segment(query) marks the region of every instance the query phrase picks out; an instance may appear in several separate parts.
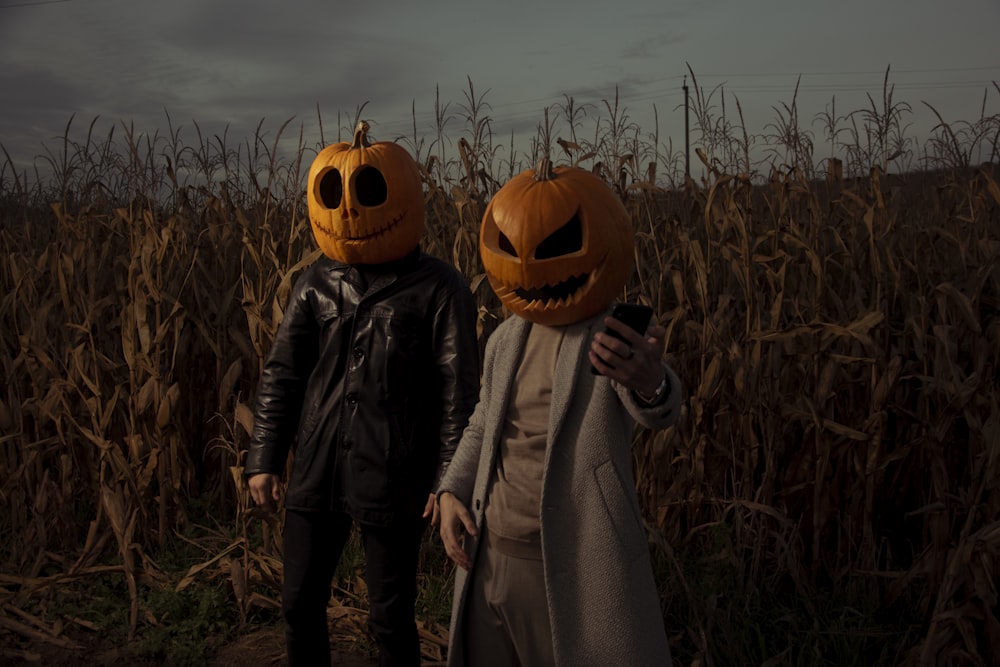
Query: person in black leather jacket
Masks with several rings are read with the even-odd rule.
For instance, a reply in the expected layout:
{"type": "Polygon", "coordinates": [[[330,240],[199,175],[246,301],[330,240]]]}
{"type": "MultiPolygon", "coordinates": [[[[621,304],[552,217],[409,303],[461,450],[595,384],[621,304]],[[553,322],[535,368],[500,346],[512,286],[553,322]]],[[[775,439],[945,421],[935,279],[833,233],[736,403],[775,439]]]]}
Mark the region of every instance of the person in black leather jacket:
{"type": "MultiPolygon", "coordinates": [[[[298,278],[267,358],[257,392],[254,424],[244,470],[255,503],[273,512],[280,498],[280,479],[294,441],[294,450],[286,494],[283,548],[283,608],[289,664],[329,665],[330,654],[326,611],[332,577],[354,524],[358,524],[365,552],[370,626],[380,651],[380,665],[419,665],[420,653],[414,613],[419,548],[428,518],[433,516],[435,488],[455,449],[479,394],[479,357],[476,328],[477,305],[463,276],[452,266],[415,248],[400,258],[372,264],[348,263],[332,257],[321,241],[325,254],[298,278]]],[[[353,216],[358,203],[348,201],[340,205],[353,216]]],[[[314,218],[314,234],[323,240],[314,218]]]]}

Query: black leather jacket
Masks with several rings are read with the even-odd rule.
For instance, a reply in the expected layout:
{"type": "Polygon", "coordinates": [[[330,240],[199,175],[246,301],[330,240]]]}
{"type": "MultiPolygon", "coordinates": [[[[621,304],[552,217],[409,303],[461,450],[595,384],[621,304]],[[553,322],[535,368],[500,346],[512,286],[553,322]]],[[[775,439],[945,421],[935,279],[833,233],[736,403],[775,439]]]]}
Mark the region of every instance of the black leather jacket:
{"type": "Polygon", "coordinates": [[[442,260],[417,252],[397,262],[375,266],[352,266],[322,257],[298,278],[269,353],[258,388],[254,423],[244,474],[282,473],[293,439],[295,447],[285,507],[304,510],[329,509],[346,511],[361,522],[388,525],[404,514],[418,517],[456,448],[479,394],[479,356],[475,330],[477,305],[461,274],[442,260]]]}

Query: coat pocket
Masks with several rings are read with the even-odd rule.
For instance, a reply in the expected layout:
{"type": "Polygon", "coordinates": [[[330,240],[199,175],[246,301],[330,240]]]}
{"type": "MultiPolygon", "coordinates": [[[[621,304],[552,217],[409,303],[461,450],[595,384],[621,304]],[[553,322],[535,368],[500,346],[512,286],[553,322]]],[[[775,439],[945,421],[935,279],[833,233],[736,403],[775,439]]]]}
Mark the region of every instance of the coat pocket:
{"type": "Polygon", "coordinates": [[[610,523],[621,544],[625,558],[630,562],[647,554],[645,530],[642,524],[635,493],[631,485],[626,485],[613,462],[609,460],[595,469],[594,473],[610,523]]]}

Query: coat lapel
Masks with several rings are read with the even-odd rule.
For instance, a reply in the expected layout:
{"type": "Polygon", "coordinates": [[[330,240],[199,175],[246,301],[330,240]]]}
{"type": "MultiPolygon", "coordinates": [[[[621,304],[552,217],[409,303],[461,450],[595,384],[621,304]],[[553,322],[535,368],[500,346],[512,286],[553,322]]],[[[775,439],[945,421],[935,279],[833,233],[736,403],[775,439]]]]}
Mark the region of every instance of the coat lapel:
{"type": "Polygon", "coordinates": [[[554,373],[549,422],[550,444],[556,440],[564,422],[567,411],[583,373],[589,373],[589,365],[588,353],[596,324],[601,321],[601,317],[592,318],[579,323],[568,326],[558,355],[554,373]]]}
{"type": "Polygon", "coordinates": [[[530,322],[516,315],[511,315],[514,320],[511,324],[513,331],[511,337],[513,344],[507,352],[499,355],[493,370],[493,390],[501,392],[501,400],[495,400],[491,402],[499,412],[491,416],[488,423],[497,425],[497,432],[491,435],[489,442],[499,442],[499,432],[502,430],[508,405],[512,396],[513,386],[523,353],[525,345],[531,326],[530,322]]]}

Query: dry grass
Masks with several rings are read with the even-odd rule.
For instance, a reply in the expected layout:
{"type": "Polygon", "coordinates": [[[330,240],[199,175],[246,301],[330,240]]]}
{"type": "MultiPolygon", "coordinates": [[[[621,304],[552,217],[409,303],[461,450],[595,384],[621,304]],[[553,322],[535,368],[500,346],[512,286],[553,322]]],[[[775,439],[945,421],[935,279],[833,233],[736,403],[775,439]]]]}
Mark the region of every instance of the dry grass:
{"type": "MultiPolygon", "coordinates": [[[[601,172],[625,199],[637,228],[637,271],[624,297],[651,302],[668,328],[666,354],[686,384],[686,409],[676,428],[637,436],[637,481],[656,551],[664,560],[662,584],[676,654],[692,664],[803,664],[838,645],[880,647],[871,664],[983,664],[1000,650],[996,584],[1000,568],[1000,410],[997,383],[1000,336],[1000,169],[968,164],[1000,126],[995,116],[956,130],[945,125],[924,150],[940,170],[886,175],[892,137],[912,146],[898,125],[905,111],[887,93],[883,103],[849,121],[876,124],[879,146],[843,142],[847,178],[831,168],[827,180],[812,179],[812,143],[799,127],[794,102],[781,106],[770,132],[774,155],[794,163],[755,170],[738,126],[712,116],[711,94],[699,96],[705,178],[685,180],[675,155],[641,133],[615,101],[608,102],[588,142],[571,99],[561,109],[565,140],[547,116],[532,151],[549,147],[565,161],[601,172]],[[802,618],[830,619],[829,593],[871,604],[849,628],[813,627],[803,636],[755,642],[745,610],[746,600],[785,595],[802,618]],[[915,622],[887,638],[873,617],[906,608],[916,601],[915,622]]],[[[7,388],[0,398],[0,533],[3,537],[0,628],[12,656],[24,642],[66,642],[64,619],[46,616],[45,592],[110,572],[122,578],[129,599],[128,636],[133,639],[149,621],[143,589],[225,583],[244,623],[256,609],[276,607],[281,522],[250,509],[240,467],[251,423],[250,400],[292,280],[316,255],[304,211],[303,178],[314,148],[302,145],[291,159],[281,157],[263,132],[241,145],[213,136],[188,147],[172,126],[164,137],[93,137],[93,125],[82,143],[67,140],[49,160],[56,176],[33,185],[4,166],[0,196],[0,359],[7,388]],[[194,527],[216,536],[197,541],[205,556],[178,582],[158,565],[163,551],[194,527]],[[211,512],[189,516],[192,498],[211,512]]],[[[453,261],[467,276],[481,305],[480,334],[483,341],[504,314],[481,276],[476,231],[486,203],[499,186],[537,156],[502,159],[484,105],[470,84],[456,156],[444,151],[444,116],[431,152],[416,134],[408,140],[423,170],[429,219],[425,250],[453,261]]],[[[429,658],[440,659],[441,626],[428,619],[429,658]]],[[[348,623],[353,605],[347,593],[339,598],[348,623]]]]}

